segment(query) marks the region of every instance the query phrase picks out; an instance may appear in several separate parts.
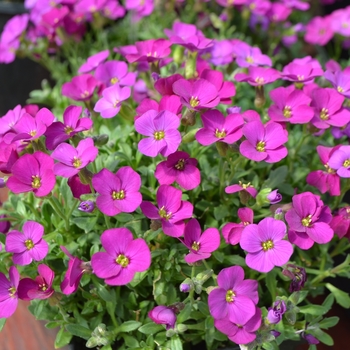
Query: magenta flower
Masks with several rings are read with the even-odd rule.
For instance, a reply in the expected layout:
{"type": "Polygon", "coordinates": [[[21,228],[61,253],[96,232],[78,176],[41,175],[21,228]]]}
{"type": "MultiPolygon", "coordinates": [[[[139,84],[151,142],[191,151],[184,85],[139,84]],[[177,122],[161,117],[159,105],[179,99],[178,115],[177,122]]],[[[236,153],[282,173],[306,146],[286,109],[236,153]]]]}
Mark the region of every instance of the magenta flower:
{"type": "Polygon", "coordinates": [[[266,317],[269,324],[276,324],[280,322],[281,322],[283,315],[287,310],[287,308],[286,303],[282,300],[277,300],[276,302],[275,300],[273,307],[270,307],[268,311],[268,313],[266,317]]]}
{"type": "Polygon", "coordinates": [[[240,151],[242,155],[249,159],[256,161],[260,161],[264,160],[265,162],[272,163],[278,162],[287,156],[288,150],[283,144],[288,141],[288,133],[280,124],[272,122],[265,125],[259,121],[253,121],[243,125],[243,133],[247,140],[243,141],[240,146],[240,151]]]}
{"type": "Polygon", "coordinates": [[[100,87],[100,83],[95,79],[95,77],[89,74],[84,74],[77,76],[73,77],[72,81],[62,84],[62,95],[70,98],[76,101],[85,101],[90,100],[94,93],[95,89],[100,87]]]}
{"type": "Polygon", "coordinates": [[[6,235],[6,239],[5,248],[7,252],[13,253],[13,263],[20,265],[27,265],[29,264],[33,261],[31,260],[40,261],[45,258],[48,252],[49,247],[46,241],[42,238],[44,234],[44,227],[40,224],[36,222],[32,221],[28,221],[22,226],[23,233],[16,230],[10,232],[6,235]]]}
{"type": "Polygon", "coordinates": [[[271,68],[267,68],[250,66],[248,69],[248,74],[244,73],[242,73],[236,74],[234,78],[239,82],[246,82],[253,86],[260,86],[268,84],[273,82],[280,78],[280,73],[276,70],[271,68]]]}
{"type": "Polygon", "coordinates": [[[206,259],[210,257],[212,252],[219,248],[220,242],[220,235],[219,231],[215,228],[209,228],[201,234],[201,228],[199,223],[196,219],[192,219],[185,225],[184,236],[184,240],[182,241],[185,245],[191,252],[185,256],[185,261],[188,263],[193,263],[197,261],[206,259]]]}
{"type": "Polygon", "coordinates": [[[109,61],[105,63],[98,66],[95,72],[95,77],[104,84],[108,87],[118,83],[120,87],[126,86],[134,86],[136,79],[136,72],[128,72],[128,66],[125,62],[121,61],[109,61]]]}
{"type": "Polygon", "coordinates": [[[244,192],[248,193],[251,197],[255,198],[258,192],[250,183],[244,184],[240,181],[239,180],[239,184],[236,184],[228,186],[225,188],[225,192],[228,194],[230,194],[243,191],[244,192]]]}
{"type": "Polygon", "coordinates": [[[332,72],[328,70],[326,71],[324,75],[325,79],[327,79],[339,93],[348,98],[350,98],[350,68],[348,67],[342,71],[338,71],[332,72]]]}
{"type": "Polygon", "coordinates": [[[161,185],[165,184],[170,185],[176,181],[180,186],[186,190],[191,190],[195,188],[200,185],[201,179],[200,172],[197,167],[198,161],[194,158],[190,158],[189,153],[178,151],[169,155],[167,160],[162,162],[157,165],[155,172],[155,176],[161,185]]]}
{"type": "Polygon", "coordinates": [[[292,209],[288,210],[285,216],[285,218],[289,226],[288,238],[290,242],[296,245],[300,248],[306,250],[311,248],[315,242],[319,244],[324,244],[329,242],[333,237],[334,233],[329,224],[332,218],[331,212],[329,207],[324,205],[320,197],[315,195],[310,192],[305,192],[294,196],[293,195],[292,201],[293,205],[292,209]]]}
{"type": "Polygon", "coordinates": [[[165,157],[176,151],[181,141],[181,133],[177,130],[180,124],[179,118],[174,114],[168,111],[157,112],[156,110],[150,110],[141,116],[135,121],[135,130],[142,135],[149,136],[146,138],[141,140],[138,145],[138,148],[141,153],[148,156],[153,157],[157,156],[159,153],[165,157]]]}
{"type": "Polygon", "coordinates": [[[173,92],[181,98],[181,103],[189,109],[197,111],[204,108],[212,108],[218,105],[220,101],[220,99],[217,88],[213,84],[208,81],[204,79],[199,79],[193,82],[184,79],[180,79],[175,81],[173,85],[173,92]]]}
{"type": "Polygon", "coordinates": [[[282,71],[281,75],[282,79],[298,83],[307,83],[312,81],[316,77],[323,75],[323,70],[319,67],[314,66],[311,62],[302,62],[304,63],[298,62],[292,61],[292,62],[285,66],[282,71]]]}
{"type": "Polygon", "coordinates": [[[268,114],[271,120],[275,122],[289,122],[292,124],[301,124],[308,123],[313,117],[314,113],[313,109],[309,105],[312,99],[309,97],[300,90],[295,89],[292,84],[289,88],[280,87],[270,91],[270,95],[271,99],[275,104],[270,106],[268,110],[268,114]]]}
{"type": "Polygon", "coordinates": [[[317,152],[319,155],[320,159],[324,166],[326,171],[320,170],[314,171],[309,173],[306,178],[306,182],[310,185],[315,187],[322,193],[326,193],[328,190],[331,196],[337,196],[341,194],[340,187],[340,178],[338,174],[336,174],[336,170],[331,168],[328,163],[331,156],[340,146],[333,147],[317,146],[317,152]]]}
{"type": "Polygon", "coordinates": [[[134,22],[138,22],[141,18],[149,15],[153,12],[154,6],[154,0],[126,0],[125,3],[125,8],[132,11],[132,15],[131,20],[134,22]]]}
{"type": "Polygon", "coordinates": [[[210,54],[209,61],[215,66],[227,65],[233,61],[233,45],[230,40],[225,39],[223,40],[213,40],[213,45],[210,49],[210,54]]]}
{"type": "Polygon", "coordinates": [[[100,252],[96,253],[92,256],[91,263],[94,273],[100,278],[104,279],[106,284],[113,285],[124,285],[131,282],[136,272],[141,272],[145,271],[150,267],[151,261],[151,254],[146,242],[140,238],[134,240],[131,232],[125,228],[115,228],[104,231],[101,236],[101,243],[106,252],[100,252]]]}
{"type": "Polygon", "coordinates": [[[334,90],[330,88],[317,88],[312,91],[312,100],[311,105],[314,109],[314,116],[311,122],[313,125],[320,129],[325,129],[331,126],[342,127],[346,125],[350,120],[350,112],[346,109],[342,107],[345,98],[338,93],[334,90]]]}
{"type": "Polygon", "coordinates": [[[115,116],[119,113],[121,106],[121,102],[129,98],[132,90],[128,87],[121,87],[117,84],[112,86],[104,89],[102,93],[103,97],[95,103],[94,111],[99,112],[103,118],[111,118],[115,116]]]}
{"type": "Polygon", "coordinates": [[[217,277],[217,280],[219,287],[211,291],[208,298],[208,302],[210,313],[216,320],[225,319],[237,324],[244,325],[255,315],[257,302],[259,298],[257,288],[258,290],[258,282],[255,280],[244,280],[244,271],[242,267],[238,266],[233,266],[222,270],[221,270],[217,277]]]}
{"type": "Polygon", "coordinates": [[[0,40],[1,43],[8,44],[14,41],[20,37],[22,33],[26,30],[29,20],[29,15],[27,14],[23,14],[21,15],[17,15],[8,20],[3,29],[0,40]]]}
{"type": "Polygon", "coordinates": [[[180,74],[175,74],[173,75],[167,77],[161,78],[160,78],[155,82],[154,87],[162,96],[168,95],[172,95],[174,94],[172,86],[178,80],[183,79],[183,75],[182,77],[180,74]]]}
{"type": "Polygon", "coordinates": [[[350,176],[350,146],[341,146],[335,150],[330,156],[328,163],[328,165],[330,168],[335,170],[337,174],[338,175],[343,178],[349,178],[350,176]]]}
{"type": "Polygon", "coordinates": [[[330,221],[330,226],[338,236],[340,238],[346,237],[349,241],[350,239],[350,207],[346,207],[340,208],[337,212],[333,217],[331,223],[330,221]]]}
{"type": "Polygon", "coordinates": [[[232,144],[237,141],[242,137],[242,127],[244,124],[244,120],[240,114],[230,114],[225,118],[223,114],[217,110],[210,110],[201,115],[201,117],[204,127],[198,130],[195,137],[200,144],[207,146],[218,141],[223,142],[228,144],[232,144]]]}
{"type": "Polygon", "coordinates": [[[0,274],[0,318],[9,318],[15,311],[17,307],[18,303],[18,294],[17,290],[20,276],[15,266],[11,266],[9,269],[9,281],[6,277],[1,271],[0,274]]]}
{"type": "Polygon", "coordinates": [[[18,295],[20,299],[25,300],[41,299],[41,300],[50,298],[54,292],[52,285],[54,277],[54,273],[47,265],[41,264],[38,267],[39,276],[38,276],[33,280],[29,278],[24,278],[20,280],[18,288],[18,295]]]}
{"type": "Polygon", "coordinates": [[[248,208],[239,208],[237,214],[241,222],[237,224],[238,223],[227,223],[223,226],[222,231],[223,236],[227,244],[235,245],[239,243],[241,239],[242,233],[245,227],[253,223],[253,221],[254,213],[252,209],[248,208]]]}
{"type": "Polygon", "coordinates": [[[69,252],[64,246],[60,246],[61,250],[69,257],[68,268],[66,272],[65,276],[60,286],[61,290],[63,294],[68,295],[76,292],[79,286],[80,281],[82,277],[85,272],[91,272],[91,267],[90,262],[85,262],[77,257],[72,256],[69,252]]]}
{"type": "Polygon", "coordinates": [[[55,164],[53,168],[54,174],[60,176],[69,178],[79,173],[79,171],[85,167],[90,163],[94,161],[98,153],[98,149],[94,146],[94,142],[90,137],[85,139],[81,140],[76,148],[67,143],[60,143],[52,153],[51,157],[59,162],[55,164]]]}
{"type": "Polygon", "coordinates": [[[145,216],[153,220],[161,220],[163,232],[167,235],[174,237],[179,237],[183,235],[185,227],[185,223],[184,220],[190,218],[193,212],[193,206],[190,202],[181,200],[182,195],[182,191],[167,185],[161,185],[157,192],[157,198],[158,208],[150,202],[146,201],[143,201],[140,206],[142,211],[145,216]]]}
{"type": "Polygon", "coordinates": [[[12,168],[12,175],[7,182],[7,186],[14,194],[33,191],[34,194],[38,197],[43,197],[49,194],[55,186],[56,180],[53,170],[54,162],[51,157],[42,152],[38,151],[33,154],[25,154],[15,162],[12,168]]]}
{"type": "Polygon", "coordinates": [[[115,174],[105,168],[93,176],[92,180],[92,184],[94,188],[99,195],[96,200],[96,204],[99,210],[106,215],[113,216],[123,212],[129,213],[135,211],[142,201],[142,197],[140,192],[141,182],[141,176],[133,170],[130,166],[123,166],[115,174]]]}
{"type": "Polygon", "coordinates": [[[20,41],[16,39],[16,40],[13,41],[9,43],[4,43],[0,42],[0,63],[4,63],[6,64],[10,63],[14,61],[16,57],[16,51],[19,49],[20,45],[20,41]]]}
{"type": "Polygon", "coordinates": [[[6,174],[11,174],[12,172],[12,167],[13,165],[19,158],[16,144],[7,144],[4,142],[0,142],[0,171],[6,174]]]}
{"type": "Polygon", "coordinates": [[[171,52],[170,48],[171,44],[168,40],[162,39],[156,39],[158,40],[151,39],[134,43],[138,53],[128,54],[125,56],[126,60],[130,63],[137,62],[155,62],[168,56],[171,52]]]}
{"type": "Polygon", "coordinates": [[[26,112],[26,110],[19,105],[17,105],[13,110],[9,110],[5,115],[0,118],[0,136],[3,136],[10,131],[14,131],[14,127],[26,112]]]}
{"type": "Polygon", "coordinates": [[[237,40],[233,48],[233,52],[236,57],[236,62],[239,67],[259,66],[264,65],[271,67],[272,63],[271,59],[266,55],[263,55],[258,47],[252,47],[246,43],[242,41],[237,40]]]}
{"type": "Polygon", "coordinates": [[[46,139],[46,147],[50,150],[54,149],[61,143],[67,140],[72,137],[79,132],[84,131],[91,129],[93,123],[91,119],[86,117],[80,118],[82,111],[82,106],[77,106],[71,105],[64,110],[63,117],[63,122],[55,122],[50,125],[47,129],[45,133],[46,139]]]}
{"type": "Polygon", "coordinates": [[[84,194],[88,194],[91,193],[91,189],[89,184],[83,184],[80,180],[79,175],[76,175],[69,178],[67,183],[71,190],[72,194],[74,198],[80,199],[80,196],[84,194]]]}
{"type": "Polygon", "coordinates": [[[326,45],[330,41],[334,35],[334,33],[330,25],[331,20],[330,16],[325,17],[321,17],[317,16],[317,17],[312,18],[310,22],[306,26],[306,32],[304,38],[307,43],[312,44],[316,44],[322,46],[326,45]]]}
{"type": "Polygon", "coordinates": [[[214,326],[221,332],[227,335],[229,339],[233,342],[237,344],[247,344],[254,341],[256,338],[256,331],[260,328],[261,322],[261,318],[262,314],[260,309],[257,307],[255,307],[255,312],[253,316],[244,324],[240,324],[232,322],[228,319],[214,319],[214,326]]]}
{"type": "Polygon", "coordinates": [[[106,50],[99,52],[89,57],[85,63],[78,69],[78,73],[88,73],[94,70],[102,63],[108,58],[109,54],[109,50],[106,50]]]}
{"type": "Polygon", "coordinates": [[[251,268],[260,272],[264,272],[265,273],[271,271],[276,266],[281,266],[288,262],[293,252],[293,248],[290,242],[283,239],[287,232],[286,226],[283,221],[268,217],[256,224],[252,224],[247,226],[242,233],[240,244],[241,248],[247,251],[248,253],[246,257],[246,264],[251,268]]]}
{"type": "Polygon", "coordinates": [[[150,311],[149,310],[148,317],[154,322],[158,324],[164,324],[166,325],[166,329],[172,329],[175,327],[176,319],[176,315],[174,311],[169,307],[165,306],[157,306],[150,311]]]}

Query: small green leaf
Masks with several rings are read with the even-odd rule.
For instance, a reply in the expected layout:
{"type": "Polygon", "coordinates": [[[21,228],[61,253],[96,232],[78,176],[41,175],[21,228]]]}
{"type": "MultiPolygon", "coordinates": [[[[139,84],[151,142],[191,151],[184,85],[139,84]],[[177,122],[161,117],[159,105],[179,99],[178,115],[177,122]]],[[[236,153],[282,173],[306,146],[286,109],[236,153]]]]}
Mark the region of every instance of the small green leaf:
{"type": "Polygon", "coordinates": [[[330,346],[334,345],[334,342],[331,336],[319,329],[317,329],[312,332],[316,338],[326,345],[330,346]]]}
{"type": "Polygon", "coordinates": [[[67,333],[63,327],[62,327],[58,333],[57,333],[54,345],[56,350],[63,347],[69,344],[72,338],[72,333],[71,335],[68,331],[67,333]]]}
{"type": "Polygon", "coordinates": [[[162,325],[156,324],[152,322],[151,322],[141,326],[138,330],[138,331],[144,334],[154,334],[163,330],[164,330],[164,327],[162,325]]]}
{"type": "Polygon", "coordinates": [[[266,285],[271,295],[272,301],[274,301],[276,297],[276,287],[277,285],[276,272],[277,271],[273,270],[267,274],[266,277],[266,285]]]}
{"type": "Polygon", "coordinates": [[[349,308],[350,306],[350,299],[349,294],[335,287],[329,283],[326,283],[326,288],[328,288],[333,294],[338,304],[345,308],[349,308]]]}
{"type": "Polygon", "coordinates": [[[181,324],[182,323],[188,320],[190,316],[192,308],[192,306],[189,302],[184,308],[178,315],[177,318],[177,322],[181,324]]]}
{"type": "Polygon", "coordinates": [[[171,339],[170,343],[171,345],[171,350],[183,350],[182,343],[178,335],[174,335],[171,339]]]}
{"type": "Polygon", "coordinates": [[[322,304],[322,306],[324,306],[327,310],[328,311],[330,310],[334,302],[334,298],[333,294],[329,294],[322,304]]]}
{"type": "Polygon", "coordinates": [[[92,331],[89,329],[78,324],[67,324],[65,327],[67,331],[74,335],[82,338],[88,340],[91,336],[92,331]]]}
{"type": "Polygon", "coordinates": [[[5,318],[0,318],[0,332],[2,330],[5,324],[7,319],[5,318]]]}
{"type": "Polygon", "coordinates": [[[118,327],[116,331],[119,333],[126,332],[130,332],[138,328],[139,328],[142,323],[137,321],[126,321],[118,327]]]}
{"type": "Polygon", "coordinates": [[[126,345],[130,348],[135,348],[139,347],[139,343],[135,337],[127,334],[122,334],[123,340],[124,338],[125,345],[126,345]]]}
{"type": "Polygon", "coordinates": [[[332,327],[336,325],[339,321],[339,317],[334,316],[332,317],[326,318],[319,322],[320,329],[321,328],[327,329],[332,327]]]}
{"type": "Polygon", "coordinates": [[[299,309],[300,312],[305,314],[309,314],[317,316],[325,314],[328,310],[324,306],[318,305],[304,305],[306,306],[301,306],[299,309]]]}
{"type": "Polygon", "coordinates": [[[55,328],[61,326],[62,322],[53,321],[51,322],[47,322],[49,323],[45,324],[45,327],[49,329],[55,328]]]}

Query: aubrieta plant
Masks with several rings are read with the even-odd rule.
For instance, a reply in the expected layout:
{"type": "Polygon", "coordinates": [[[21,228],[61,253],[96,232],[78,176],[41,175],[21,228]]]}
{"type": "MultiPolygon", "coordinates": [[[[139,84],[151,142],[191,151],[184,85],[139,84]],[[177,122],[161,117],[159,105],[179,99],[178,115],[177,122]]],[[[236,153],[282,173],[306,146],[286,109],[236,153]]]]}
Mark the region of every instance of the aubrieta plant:
{"type": "Polygon", "coordinates": [[[31,301],[30,311],[49,328],[59,328],[54,347],[59,348],[71,343],[73,336],[85,339],[87,347],[108,350],[218,349],[239,346],[243,350],[284,348],[283,341],[305,341],[314,350],[319,342],[332,346],[334,340],[324,331],[338,323],[339,318],[325,316],[335,302],[346,308],[350,307],[350,296],[333,284],[336,276],[350,278],[349,256],[344,256],[350,247],[350,208],[343,199],[350,186],[350,65],[340,58],[341,48],[348,45],[350,8],[341,9],[326,17],[313,17],[306,0],[173,1],[133,0],[34,1],[24,2],[29,13],[13,17],[6,25],[0,39],[0,61],[8,64],[17,56],[28,56],[50,70],[57,85],[32,92],[28,105],[15,107],[0,118],[0,188],[8,188],[8,200],[0,207],[0,327],[16,310],[18,299],[31,301]],[[309,48],[310,55],[299,56],[307,43],[326,47],[309,48]]]}

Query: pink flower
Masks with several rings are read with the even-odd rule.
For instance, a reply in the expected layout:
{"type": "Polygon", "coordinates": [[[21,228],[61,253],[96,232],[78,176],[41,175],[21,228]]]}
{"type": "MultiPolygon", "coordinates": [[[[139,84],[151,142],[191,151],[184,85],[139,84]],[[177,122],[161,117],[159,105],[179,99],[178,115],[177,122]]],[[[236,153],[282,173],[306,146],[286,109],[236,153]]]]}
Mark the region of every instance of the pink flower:
{"type": "Polygon", "coordinates": [[[136,46],[137,53],[131,54],[127,54],[125,57],[129,63],[138,62],[155,62],[168,56],[171,52],[170,45],[171,47],[171,42],[167,40],[163,39],[158,39],[156,40],[152,39],[150,40],[141,41],[135,43],[135,48],[136,46]]]}
{"type": "Polygon", "coordinates": [[[328,164],[331,169],[334,169],[339,176],[345,178],[350,178],[350,146],[340,146],[339,148],[335,149],[329,159],[328,164]]]}
{"type": "Polygon", "coordinates": [[[201,228],[199,222],[195,219],[191,219],[185,226],[184,234],[184,238],[183,242],[190,251],[190,253],[185,256],[185,261],[188,263],[193,263],[197,261],[206,259],[210,257],[212,252],[219,248],[220,242],[220,235],[219,231],[215,228],[209,228],[201,234],[201,228]]]}
{"type": "Polygon", "coordinates": [[[350,98],[350,67],[346,67],[343,71],[338,71],[332,72],[329,70],[326,71],[324,75],[325,79],[327,79],[338,92],[348,98],[350,98]]]}
{"type": "Polygon", "coordinates": [[[92,184],[94,188],[99,195],[96,200],[97,207],[106,215],[113,216],[123,212],[129,213],[135,211],[137,207],[141,204],[142,198],[140,191],[141,183],[141,178],[139,174],[134,171],[130,166],[121,167],[114,175],[110,170],[104,168],[98,173],[93,176],[92,180],[92,184]]]}
{"type": "Polygon", "coordinates": [[[260,161],[264,160],[265,162],[272,163],[278,162],[287,156],[288,150],[283,144],[288,141],[288,136],[287,132],[280,124],[272,122],[264,126],[261,121],[251,121],[243,126],[243,133],[247,140],[243,141],[240,146],[240,151],[242,155],[249,159],[256,161],[260,161]]]}
{"type": "Polygon", "coordinates": [[[94,70],[95,69],[108,58],[109,54],[109,50],[106,50],[99,52],[89,57],[85,63],[78,69],[78,73],[88,73],[94,70]]]}
{"type": "Polygon", "coordinates": [[[236,40],[233,48],[233,52],[236,57],[236,62],[239,67],[259,66],[264,65],[271,67],[272,63],[271,59],[266,55],[263,55],[258,47],[252,47],[246,43],[242,41],[236,40]]]}
{"type": "Polygon", "coordinates": [[[185,228],[185,224],[184,220],[190,218],[193,212],[193,206],[190,202],[181,200],[182,195],[182,191],[167,185],[161,185],[157,192],[157,198],[158,208],[150,202],[146,201],[143,201],[140,206],[142,211],[145,216],[153,220],[161,220],[163,232],[167,235],[174,237],[178,237],[182,236],[185,228]]]}
{"type": "Polygon", "coordinates": [[[108,87],[117,84],[122,87],[123,86],[134,86],[136,79],[136,72],[128,72],[128,66],[126,62],[120,61],[116,61],[112,60],[114,61],[109,61],[98,66],[95,72],[95,77],[104,84],[108,87]]]}
{"type": "Polygon", "coordinates": [[[246,264],[251,268],[260,272],[264,272],[265,273],[271,271],[276,266],[281,266],[288,262],[293,252],[293,248],[290,242],[283,239],[287,232],[286,226],[283,221],[268,217],[256,224],[252,224],[247,226],[242,233],[240,244],[241,248],[247,251],[248,253],[246,257],[246,264]]]}
{"type": "Polygon", "coordinates": [[[101,236],[101,243],[106,252],[100,252],[96,253],[92,256],[91,263],[94,273],[100,278],[104,279],[106,284],[113,285],[124,285],[131,282],[136,272],[141,272],[145,271],[150,267],[151,261],[151,254],[146,242],[142,238],[134,239],[132,234],[127,228],[115,228],[104,231],[101,236]]]}
{"type": "Polygon", "coordinates": [[[17,307],[18,303],[18,292],[17,290],[20,276],[15,266],[11,266],[9,270],[9,281],[6,277],[1,271],[0,274],[0,296],[1,294],[0,303],[0,318],[9,318],[15,311],[17,307]]]}
{"type": "Polygon", "coordinates": [[[89,184],[83,184],[80,180],[80,179],[78,174],[69,178],[67,183],[71,190],[73,197],[79,199],[81,195],[91,193],[91,189],[89,184]]]}
{"type": "Polygon", "coordinates": [[[175,327],[176,319],[176,315],[174,311],[169,307],[160,305],[162,306],[157,306],[150,311],[149,310],[148,316],[154,322],[157,324],[165,324],[168,331],[168,329],[172,329],[175,327]]]}
{"type": "Polygon", "coordinates": [[[33,280],[29,278],[24,278],[20,280],[18,288],[18,295],[20,299],[25,300],[41,299],[41,300],[50,298],[54,292],[52,285],[54,277],[54,273],[47,265],[41,264],[38,267],[39,276],[38,276],[33,280]]]}
{"type": "Polygon", "coordinates": [[[254,198],[255,198],[258,192],[250,183],[244,184],[240,181],[239,180],[239,184],[236,184],[228,186],[225,188],[225,192],[228,194],[230,194],[243,191],[244,192],[249,193],[250,196],[254,198]]]}
{"type": "Polygon", "coordinates": [[[181,141],[181,136],[179,131],[177,130],[180,124],[179,118],[174,114],[168,111],[158,112],[154,110],[150,110],[141,116],[135,121],[135,130],[142,135],[149,136],[146,138],[141,140],[138,145],[138,148],[141,153],[148,156],[153,157],[157,156],[159,153],[165,157],[176,151],[181,141]]]}
{"type": "Polygon", "coordinates": [[[23,233],[15,230],[8,233],[6,239],[5,248],[7,252],[13,253],[13,263],[20,265],[29,265],[33,260],[40,261],[45,258],[48,252],[49,247],[46,241],[42,238],[44,234],[44,227],[40,224],[36,222],[32,221],[28,221],[22,226],[23,233]]]}
{"type": "Polygon", "coordinates": [[[350,239],[350,207],[348,206],[346,207],[340,208],[337,212],[333,217],[331,223],[330,221],[330,226],[338,236],[340,238],[346,237],[349,241],[350,239]]]}
{"type": "Polygon", "coordinates": [[[190,158],[189,153],[178,151],[169,155],[167,160],[162,162],[157,165],[155,172],[155,176],[161,185],[165,184],[170,185],[176,181],[180,186],[186,190],[191,190],[197,187],[200,183],[201,179],[200,172],[197,167],[198,161],[194,158],[190,158]]]}
{"type": "Polygon", "coordinates": [[[327,44],[331,39],[335,35],[330,25],[331,21],[331,17],[329,16],[325,17],[321,17],[317,16],[317,17],[312,18],[310,22],[306,26],[305,41],[310,44],[317,44],[323,46],[327,44]]]}
{"type": "Polygon", "coordinates": [[[84,74],[77,76],[73,77],[72,81],[62,84],[62,95],[70,98],[76,101],[85,101],[90,100],[94,93],[95,89],[100,87],[100,83],[90,74],[84,74]]]}
{"type": "Polygon", "coordinates": [[[312,81],[316,77],[323,75],[323,70],[319,67],[310,62],[297,62],[294,60],[283,68],[282,74],[282,79],[291,81],[299,83],[308,83],[312,81]]]}
{"type": "Polygon", "coordinates": [[[7,186],[14,194],[33,191],[34,194],[38,197],[43,197],[49,194],[55,186],[56,180],[53,170],[54,162],[52,158],[43,152],[38,151],[33,154],[26,154],[17,160],[12,167],[12,175],[7,182],[7,186]]]}
{"type": "Polygon", "coordinates": [[[275,81],[280,78],[280,74],[281,73],[276,70],[271,68],[267,68],[250,66],[248,69],[248,74],[242,73],[236,74],[234,78],[238,81],[241,82],[247,82],[251,85],[254,86],[260,86],[271,83],[275,81]]]}
{"type": "Polygon", "coordinates": [[[90,163],[94,161],[98,153],[98,149],[94,146],[94,142],[90,137],[85,139],[81,140],[76,148],[67,143],[62,143],[58,145],[56,149],[52,152],[51,157],[59,162],[54,165],[53,170],[55,175],[66,177],[71,177],[79,173],[79,171],[85,167],[90,163]]]}

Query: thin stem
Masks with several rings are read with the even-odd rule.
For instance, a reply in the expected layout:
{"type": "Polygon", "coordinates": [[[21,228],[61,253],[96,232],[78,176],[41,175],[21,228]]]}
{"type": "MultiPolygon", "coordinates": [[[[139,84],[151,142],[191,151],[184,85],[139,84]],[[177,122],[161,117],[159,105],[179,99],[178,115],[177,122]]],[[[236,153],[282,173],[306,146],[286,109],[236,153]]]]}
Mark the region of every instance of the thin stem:
{"type": "Polygon", "coordinates": [[[53,208],[58,214],[65,222],[66,230],[68,233],[70,225],[69,221],[65,215],[58,206],[54,200],[53,197],[49,197],[48,200],[50,204],[53,208]]]}

